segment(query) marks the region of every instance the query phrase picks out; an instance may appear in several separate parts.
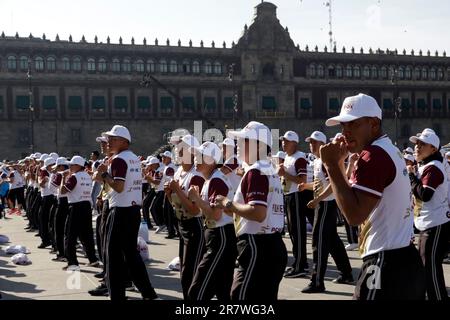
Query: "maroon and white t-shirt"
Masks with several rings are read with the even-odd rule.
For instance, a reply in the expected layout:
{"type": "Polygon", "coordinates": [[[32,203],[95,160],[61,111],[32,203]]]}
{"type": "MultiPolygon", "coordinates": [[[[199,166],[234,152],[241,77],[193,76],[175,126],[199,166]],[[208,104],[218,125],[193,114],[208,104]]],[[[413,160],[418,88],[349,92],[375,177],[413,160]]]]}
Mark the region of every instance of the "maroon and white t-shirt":
{"type": "Polygon", "coordinates": [[[63,177],[61,172],[58,172],[54,174],[53,173],[51,183],[56,189],[57,187],[57,196],[58,198],[62,198],[67,197],[67,194],[61,194],[59,187],[60,187],[62,180],[63,177]]]}
{"type": "MultiPolygon", "coordinates": [[[[308,161],[304,153],[297,150],[294,154],[290,155],[286,155],[283,165],[287,173],[293,176],[307,175],[307,171],[308,161]]],[[[290,194],[298,191],[297,184],[289,180],[284,179],[285,186],[284,188],[285,194],[290,194]]]]}
{"type": "Polygon", "coordinates": [[[88,173],[84,171],[80,171],[71,175],[65,182],[64,187],[68,191],[67,195],[69,204],[72,204],[87,201],[92,204],[91,190],[92,186],[92,180],[88,173]]]}
{"type": "Polygon", "coordinates": [[[46,170],[40,170],[40,174],[39,181],[40,183],[44,181],[46,181],[46,182],[43,187],[40,187],[42,197],[52,195],[52,191],[49,187],[50,181],[50,173],[46,170]]]}

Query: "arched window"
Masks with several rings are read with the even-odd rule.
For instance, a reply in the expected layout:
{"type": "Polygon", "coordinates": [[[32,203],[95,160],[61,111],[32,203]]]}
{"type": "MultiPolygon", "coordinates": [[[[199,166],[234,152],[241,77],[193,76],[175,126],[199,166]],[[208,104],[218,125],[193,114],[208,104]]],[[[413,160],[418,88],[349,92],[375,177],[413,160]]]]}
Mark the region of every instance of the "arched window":
{"type": "Polygon", "coordinates": [[[215,62],[214,67],[214,73],[217,74],[222,74],[222,64],[219,62],[215,62]]]}
{"type": "Polygon", "coordinates": [[[122,66],[122,71],[125,72],[131,72],[131,63],[129,58],[125,58],[123,61],[122,66]]]}
{"type": "Polygon", "coordinates": [[[35,67],[36,71],[43,71],[44,69],[44,60],[43,58],[38,56],[38,57],[35,58],[35,67]]]}
{"type": "Polygon", "coordinates": [[[444,76],[444,73],[442,69],[440,67],[437,72],[438,81],[439,80],[443,80],[444,76]]]}
{"type": "Polygon", "coordinates": [[[119,59],[115,58],[112,61],[112,71],[115,72],[120,72],[120,63],[119,59]]]}
{"type": "Polygon", "coordinates": [[[435,67],[434,69],[433,67],[430,71],[430,79],[432,80],[436,80],[437,76],[435,67]]]}
{"type": "Polygon", "coordinates": [[[55,71],[56,69],[56,59],[53,57],[47,57],[46,66],[48,71],[55,71]]]}
{"type": "Polygon", "coordinates": [[[152,59],[148,59],[146,65],[147,63],[146,70],[147,68],[147,72],[151,72],[151,73],[155,72],[155,64],[153,60],[152,59]]]}
{"type": "Polygon", "coordinates": [[[207,61],[206,63],[205,61],[204,68],[206,74],[211,74],[212,72],[212,66],[211,62],[207,61]]]}
{"type": "Polygon", "coordinates": [[[61,61],[61,66],[63,71],[70,71],[71,67],[70,69],[70,61],[68,57],[63,57],[61,61]]]}
{"type": "Polygon", "coordinates": [[[418,80],[421,78],[421,69],[418,67],[416,67],[414,72],[415,74],[415,79],[418,80]]]}
{"type": "Polygon", "coordinates": [[[428,71],[426,67],[423,67],[422,70],[422,78],[423,80],[427,80],[428,78],[428,71]]]}
{"type": "Polygon", "coordinates": [[[336,74],[337,78],[342,78],[343,74],[343,69],[341,65],[338,65],[336,68],[336,74]]]}
{"type": "Polygon", "coordinates": [[[178,71],[178,66],[176,61],[175,60],[171,60],[170,63],[170,72],[173,73],[177,73],[178,71]]]}
{"type": "Polygon", "coordinates": [[[159,61],[159,72],[163,73],[167,73],[168,69],[167,63],[166,60],[163,59],[159,61]]]}
{"type": "Polygon", "coordinates": [[[79,57],[75,57],[73,60],[72,65],[72,69],[75,71],[81,71],[81,59],[79,57]]]}
{"type": "Polygon", "coordinates": [[[353,70],[352,66],[348,65],[346,68],[346,72],[345,76],[348,78],[351,78],[353,75],[353,70]]]}
{"type": "Polygon", "coordinates": [[[369,66],[365,66],[363,70],[363,74],[364,78],[368,79],[369,77],[370,79],[370,70],[369,66]]]}
{"type": "Polygon", "coordinates": [[[88,72],[94,72],[96,71],[96,67],[95,60],[93,58],[89,58],[87,62],[87,68],[88,72]]]}
{"type": "Polygon", "coordinates": [[[323,78],[324,76],[324,69],[323,65],[319,65],[317,68],[317,75],[319,78],[323,78]]]}
{"type": "Polygon", "coordinates": [[[136,72],[143,73],[145,70],[144,62],[141,60],[137,60],[135,63],[135,68],[136,72]]]}
{"type": "Polygon", "coordinates": [[[317,76],[316,66],[313,64],[311,64],[309,68],[309,73],[310,77],[314,77],[313,78],[317,76]]]}
{"type": "Polygon", "coordinates": [[[106,72],[107,66],[106,60],[104,58],[100,58],[98,64],[98,70],[101,72],[106,72]]]}
{"type": "Polygon", "coordinates": [[[371,71],[371,78],[373,79],[377,79],[378,77],[378,70],[377,66],[372,66],[371,71]]]}
{"type": "Polygon", "coordinates": [[[200,65],[198,61],[194,61],[192,65],[192,72],[196,74],[200,73],[200,65]]]}
{"type": "Polygon", "coordinates": [[[182,67],[183,74],[184,73],[189,73],[191,72],[190,63],[188,60],[183,60],[182,67]]]}
{"type": "Polygon", "coordinates": [[[16,70],[17,66],[17,60],[15,56],[8,56],[7,61],[7,66],[8,70],[16,70]]]}
{"type": "Polygon", "coordinates": [[[22,71],[23,69],[23,71],[28,69],[28,60],[29,60],[27,56],[21,56],[19,60],[19,66],[22,71]]]}
{"type": "Polygon", "coordinates": [[[404,67],[399,67],[398,70],[398,78],[402,80],[405,78],[405,74],[404,67]]]}
{"type": "Polygon", "coordinates": [[[361,70],[359,66],[355,66],[353,69],[353,76],[356,78],[360,78],[361,76],[361,70]]]}
{"type": "Polygon", "coordinates": [[[411,67],[407,66],[409,67],[406,67],[405,72],[405,79],[407,80],[411,80],[412,74],[412,72],[411,67]]]}
{"type": "Polygon", "coordinates": [[[383,79],[387,79],[388,75],[387,67],[386,66],[382,66],[381,69],[381,78],[383,79]]]}

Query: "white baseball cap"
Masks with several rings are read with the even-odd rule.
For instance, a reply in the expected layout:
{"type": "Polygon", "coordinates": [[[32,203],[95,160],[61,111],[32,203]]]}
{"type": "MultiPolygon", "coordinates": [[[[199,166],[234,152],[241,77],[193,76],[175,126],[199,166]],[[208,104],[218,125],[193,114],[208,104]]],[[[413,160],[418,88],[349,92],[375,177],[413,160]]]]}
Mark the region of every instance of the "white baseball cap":
{"type": "Polygon", "coordinates": [[[404,151],[406,153],[413,154],[414,152],[412,148],[411,147],[407,147],[404,151]]]}
{"type": "Polygon", "coordinates": [[[286,153],[282,151],[279,151],[272,157],[275,158],[285,159],[286,153]]]}
{"type": "Polygon", "coordinates": [[[38,160],[39,161],[45,161],[45,159],[46,159],[50,156],[48,154],[44,153],[43,155],[42,153],[38,160]]]}
{"type": "Polygon", "coordinates": [[[158,158],[151,156],[151,157],[147,159],[146,164],[149,165],[155,164],[159,164],[161,162],[158,159],[158,158]]]}
{"type": "Polygon", "coordinates": [[[172,153],[169,151],[165,151],[165,152],[160,154],[161,157],[167,157],[172,159],[172,153]]]}
{"type": "Polygon", "coordinates": [[[99,143],[107,143],[107,138],[104,136],[99,136],[101,137],[96,137],[96,142],[99,143]]]}
{"type": "Polygon", "coordinates": [[[43,170],[47,168],[48,166],[53,165],[57,162],[56,161],[54,158],[50,157],[49,157],[45,159],[44,164],[41,168],[41,170],[43,170]]]}
{"type": "Polygon", "coordinates": [[[55,169],[57,166],[64,165],[69,165],[69,163],[65,157],[58,157],[56,160],[56,162],[54,166],[55,169]]]}
{"type": "Polygon", "coordinates": [[[224,145],[228,146],[235,147],[235,141],[233,139],[229,138],[225,138],[220,144],[219,142],[219,146],[223,146],[224,145]]]}
{"type": "Polygon", "coordinates": [[[40,158],[42,154],[38,152],[36,153],[35,153],[31,156],[35,159],[39,159],[40,158]]]}
{"type": "Polygon", "coordinates": [[[373,97],[361,93],[355,96],[348,97],[344,100],[339,116],[331,118],[326,121],[326,126],[335,126],[341,123],[351,122],[360,118],[367,117],[375,117],[381,120],[382,118],[382,113],[381,109],[376,101],[373,97]]]}
{"type": "Polygon", "coordinates": [[[272,148],[272,142],[273,140],[271,132],[267,126],[259,122],[251,121],[240,131],[228,131],[227,133],[228,137],[232,138],[237,138],[255,140],[259,141],[265,144],[272,148]]]}
{"type": "Polygon", "coordinates": [[[207,142],[203,143],[200,147],[194,148],[203,155],[212,158],[216,164],[220,162],[222,153],[221,152],[220,148],[215,143],[211,142],[207,142]]]}
{"type": "Polygon", "coordinates": [[[321,142],[325,144],[327,143],[327,139],[324,133],[323,133],[319,131],[314,131],[311,135],[311,136],[306,138],[305,141],[306,142],[310,142],[311,139],[316,141],[321,142]]]}
{"type": "Polygon", "coordinates": [[[67,164],[70,165],[78,165],[82,167],[84,167],[86,162],[86,160],[80,156],[73,156],[69,163],[67,164]]]}
{"type": "Polygon", "coordinates": [[[446,157],[450,157],[450,151],[446,153],[445,156],[446,157]]]}
{"type": "Polygon", "coordinates": [[[195,136],[191,135],[184,135],[179,142],[183,142],[185,144],[189,147],[192,148],[196,148],[200,146],[200,144],[198,140],[195,136]]]}
{"type": "Polygon", "coordinates": [[[53,152],[49,154],[49,156],[56,160],[59,156],[57,153],[53,152]]]}
{"type": "Polygon", "coordinates": [[[299,137],[297,133],[293,131],[288,131],[279,139],[282,140],[293,141],[298,143],[299,141],[299,137]]]}
{"type": "Polygon", "coordinates": [[[131,136],[128,129],[125,127],[121,125],[114,125],[112,129],[110,131],[102,133],[102,136],[106,136],[119,137],[123,138],[127,140],[131,143],[131,136]]]}
{"type": "Polygon", "coordinates": [[[421,141],[424,143],[429,144],[433,146],[438,149],[439,149],[440,144],[440,140],[433,130],[427,129],[426,128],[423,132],[416,136],[412,136],[409,140],[415,144],[418,142],[416,141],[421,141]]]}
{"type": "Polygon", "coordinates": [[[415,159],[413,155],[411,154],[405,154],[404,157],[404,159],[414,162],[415,162],[415,159]]]}

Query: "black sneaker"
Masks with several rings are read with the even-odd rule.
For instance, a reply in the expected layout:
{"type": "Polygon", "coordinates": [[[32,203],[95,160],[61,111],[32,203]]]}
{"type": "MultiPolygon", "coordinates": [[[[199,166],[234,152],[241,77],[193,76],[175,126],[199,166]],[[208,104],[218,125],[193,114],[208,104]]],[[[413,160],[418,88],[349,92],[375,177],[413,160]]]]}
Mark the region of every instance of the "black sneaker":
{"type": "Polygon", "coordinates": [[[92,296],[108,296],[109,294],[107,286],[103,283],[96,288],[88,291],[88,293],[92,296]]]}
{"type": "Polygon", "coordinates": [[[323,284],[318,286],[317,286],[312,283],[311,283],[300,292],[305,293],[309,293],[307,294],[314,293],[321,293],[325,292],[325,288],[323,284]]]}
{"type": "Polygon", "coordinates": [[[299,278],[306,277],[308,273],[303,269],[297,271],[293,269],[289,269],[289,270],[285,272],[284,277],[287,278],[299,278]]]}
{"type": "Polygon", "coordinates": [[[61,256],[58,256],[54,258],[53,257],[52,261],[59,262],[67,262],[67,259],[65,257],[61,256]]]}
{"type": "Polygon", "coordinates": [[[341,275],[337,278],[332,281],[333,283],[342,284],[346,284],[350,285],[354,284],[354,279],[352,275],[353,274],[348,274],[350,275],[341,275]]]}
{"type": "Polygon", "coordinates": [[[52,244],[42,243],[37,247],[41,249],[42,249],[47,247],[51,245],[52,244]]]}
{"type": "Polygon", "coordinates": [[[174,234],[172,234],[167,236],[166,235],[165,239],[172,239],[176,238],[176,235],[174,234]]]}
{"type": "Polygon", "coordinates": [[[97,273],[93,276],[96,278],[101,279],[105,278],[106,274],[103,270],[102,272],[97,273]]]}

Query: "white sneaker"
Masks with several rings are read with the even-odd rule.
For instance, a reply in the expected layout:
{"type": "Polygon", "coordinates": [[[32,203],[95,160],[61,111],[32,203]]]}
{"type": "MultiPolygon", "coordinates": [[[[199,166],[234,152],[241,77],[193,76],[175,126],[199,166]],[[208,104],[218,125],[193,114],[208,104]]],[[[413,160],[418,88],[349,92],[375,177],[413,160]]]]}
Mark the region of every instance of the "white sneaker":
{"type": "Polygon", "coordinates": [[[360,246],[356,243],[351,243],[353,244],[349,244],[345,246],[346,251],[352,251],[358,248],[360,246]]]}
{"type": "Polygon", "coordinates": [[[156,229],[155,233],[158,234],[162,232],[168,228],[164,225],[163,225],[161,226],[160,226],[156,229]]]}

